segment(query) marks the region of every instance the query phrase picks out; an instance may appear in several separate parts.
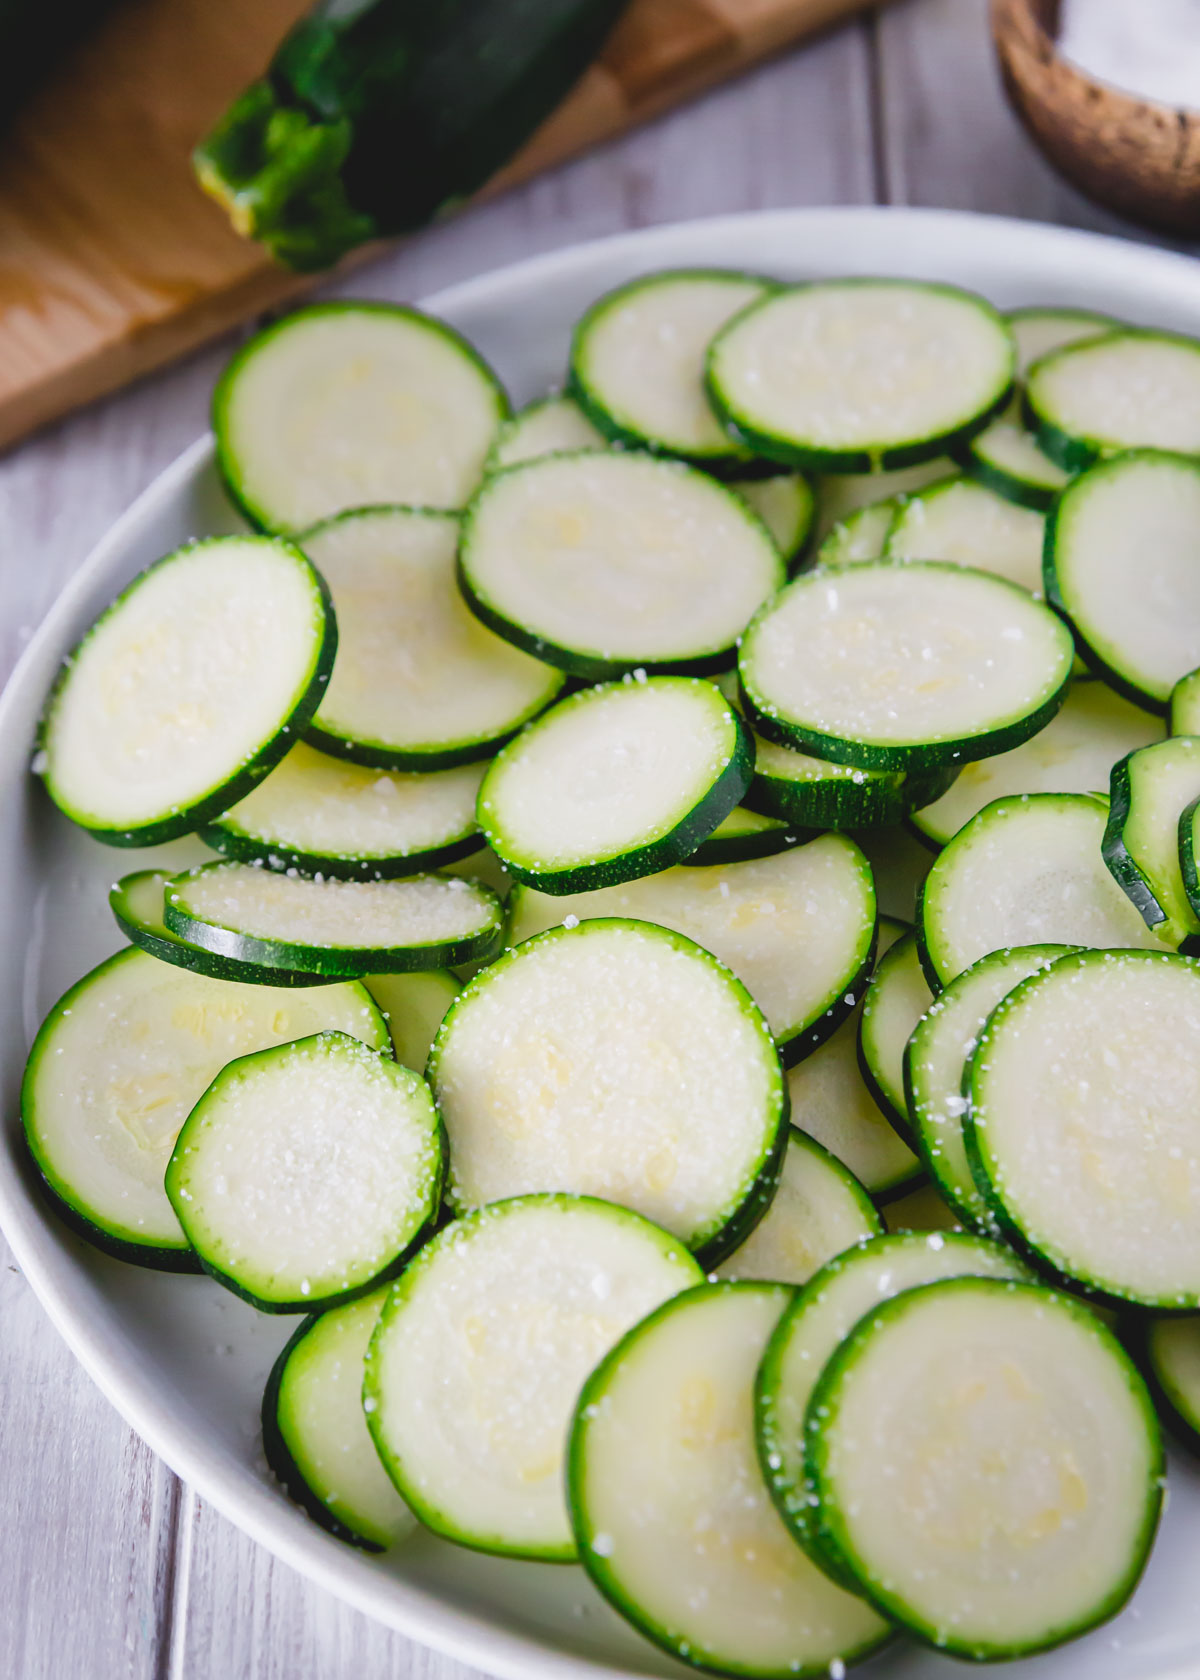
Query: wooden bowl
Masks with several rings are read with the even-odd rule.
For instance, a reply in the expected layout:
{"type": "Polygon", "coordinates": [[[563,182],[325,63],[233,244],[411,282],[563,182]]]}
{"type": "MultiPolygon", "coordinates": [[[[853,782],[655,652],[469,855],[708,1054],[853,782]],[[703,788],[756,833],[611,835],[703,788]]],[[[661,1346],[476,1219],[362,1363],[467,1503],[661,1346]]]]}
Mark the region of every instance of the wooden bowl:
{"type": "Polygon", "coordinates": [[[1058,0],[991,0],[992,28],[1005,87],[1012,106],[1049,161],[1086,195],[1134,220],[1161,231],[1188,236],[1200,235],[1200,114],[1141,99],[1095,79],[1065,60],[1057,51],[1058,0]]]}

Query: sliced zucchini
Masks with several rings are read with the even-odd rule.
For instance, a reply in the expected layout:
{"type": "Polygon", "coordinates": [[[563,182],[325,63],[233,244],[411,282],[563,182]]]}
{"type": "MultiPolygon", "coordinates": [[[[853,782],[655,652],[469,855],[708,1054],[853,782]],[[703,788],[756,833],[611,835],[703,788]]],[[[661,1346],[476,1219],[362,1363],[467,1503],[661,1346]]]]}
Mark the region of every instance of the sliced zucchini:
{"type": "Polygon", "coordinates": [[[569,1562],[577,1556],[563,1490],[563,1466],[572,1411],[584,1377],[627,1329],[669,1297],[702,1281],[697,1263],[668,1233],[623,1208],[585,1197],[534,1194],[484,1208],[446,1227],[409,1266],[389,1295],[367,1353],[363,1403],[376,1448],[397,1489],[427,1527],[461,1545],[510,1556],[569,1562]]]}
{"type": "Polygon", "coordinates": [[[717,1276],[731,1280],[771,1280],[799,1286],[834,1256],[881,1231],[880,1218],[866,1191],[850,1171],[814,1139],[792,1128],[785,1153],[778,1189],[767,1213],[742,1244],[717,1268],[717,1276]]]}
{"type": "Polygon", "coordinates": [[[736,444],[714,414],[702,381],[709,342],[728,321],[769,292],[766,281],[734,271],[698,269],[661,272],[637,278],[602,296],[582,317],[574,330],[570,358],[570,390],[592,423],[613,442],[684,458],[721,473],[737,475],[755,466],[754,452],[736,444]]]}
{"type": "Polygon", "coordinates": [[[367,1347],[389,1289],[382,1287],[361,1298],[306,1318],[282,1351],[268,1378],[262,1409],[263,1442],[268,1464],[289,1495],[335,1536],[370,1551],[387,1550],[413,1531],[416,1519],[398,1495],[375,1450],[362,1407],[363,1370],[367,1347]]]}
{"type": "Polygon", "coordinates": [[[587,418],[573,397],[566,394],[551,394],[528,404],[503,424],[497,435],[487,462],[487,471],[496,471],[550,454],[604,447],[605,438],[587,418]]]}
{"type": "Polygon", "coordinates": [[[861,993],[872,962],[877,908],[871,873],[859,848],[846,836],[826,835],[768,859],[709,868],[678,869],[593,893],[551,897],[518,885],[509,899],[508,943],[514,946],[551,927],[602,917],[630,917],[672,928],[710,951],[739,977],[765,1013],[785,1064],[799,1059],[821,1044],[847,1016],[861,993]]]}
{"type": "Polygon", "coordinates": [[[367,976],[363,983],[385,1018],[396,1060],[417,1072],[423,1071],[442,1019],[462,988],[462,982],[447,969],[403,974],[381,974],[367,976]]]}
{"type": "Polygon", "coordinates": [[[913,812],[910,821],[919,834],[936,846],[944,845],[987,804],[1001,795],[1106,791],[1113,762],[1131,752],[1163,738],[1163,723],[1113,691],[1107,684],[1088,678],[1076,678],[1070,685],[1060,711],[1035,737],[1010,751],[966,766],[942,798],[913,812]]]}
{"type": "Polygon", "coordinates": [[[548,456],[490,476],[467,514],[459,557],[459,578],[469,606],[482,622],[512,644],[579,677],[600,680],[638,669],[700,673],[721,669],[732,662],[734,645],[752,615],[784,580],[783,558],[764,524],[742,499],[707,475],[678,462],[615,450],[548,456]]]}
{"type": "Polygon", "coordinates": [[[1044,516],[1003,498],[984,485],[967,478],[951,478],[907,497],[890,527],[883,551],[887,559],[943,561],[991,573],[1040,596],[1042,590],[1042,554],[1045,526],[1044,516]]]}
{"type": "Polygon", "coordinates": [[[769,530],[789,567],[794,566],[802,557],[812,531],[815,514],[815,495],[809,481],[799,472],[739,483],[736,491],[758,515],[769,530]]]}
{"type": "Polygon", "coordinates": [[[1044,1289],[987,1278],[953,1278],[898,1296],[868,1314],[834,1356],[813,1399],[809,1450],[822,1536],[879,1609],[938,1651],[978,1661],[1012,1658],[1051,1648],[1113,1616],[1130,1597],[1146,1564],[1162,1508],[1164,1462],[1160,1434],[1146,1387],[1116,1338],[1085,1306],[1044,1289]]]}
{"type": "Polygon", "coordinates": [[[969,1104],[963,1127],[975,1179],[1001,1225],[1058,1273],[1102,1294],[1152,1309],[1195,1310],[1200,1303],[1200,1238],[1192,1164],[1200,1146],[1200,1119],[1190,1054],[1200,1007],[1200,965],[1174,954],[1116,950],[1074,952],[1017,986],[992,1013],[967,1066],[963,1088],[969,1104]]]}
{"type": "Polygon", "coordinates": [[[952,287],[881,279],[815,282],[775,290],[733,320],[714,338],[707,360],[708,391],[718,416],[750,447],[767,458],[819,471],[854,473],[909,466],[929,460],[973,435],[1010,399],[1016,352],[1003,319],[983,299],[952,287]]]}
{"type": "Polygon", "coordinates": [[[712,1266],[739,1244],[766,1211],[778,1180],[787,1134],[787,1095],[782,1070],[764,1019],[741,983],[710,954],[679,934],[644,922],[608,918],[548,932],[510,951],[470,982],[446,1016],[431,1052],[428,1071],[447,1126],[453,1162],[446,1198],[456,1213],[533,1190],[561,1190],[601,1196],[656,1220],[712,1266]]]}
{"type": "Polygon", "coordinates": [[[324,583],[297,548],[260,537],[231,536],[207,539],[177,550],[141,573],[100,617],[66,660],[45,707],[36,764],[55,803],[65,814],[105,843],[124,846],[157,844],[190,832],[246,794],[286,753],[320,702],[333,663],[338,634],[324,583]]]}
{"type": "Polygon", "coordinates": [[[1191,338],[1147,330],[1124,329],[1069,345],[1039,359],[1029,370],[1025,392],[1025,416],[1041,447],[1065,472],[1080,472],[1102,456],[1125,450],[1145,448],[1200,455],[1200,343],[1191,338]]]}
{"type": "Polygon", "coordinates": [[[944,456],[906,468],[857,474],[834,474],[820,477],[817,488],[818,517],[815,531],[818,541],[823,541],[837,525],[850,522],[857,513],[869,507],[888,506],[894,513],[900,498],[942,478],[954,471],[954,463],[944,456]]]}
{"type": "Polygon", "coordinates": [[[295,532],[348,508],[393,502],[428,508],[461,508],[473,493],[498,426],[510,410],[500,383],[475,350],[448,325],[414,310],[384,303],[328,302],[296,310],[252,338],[233,358],[215,388],[212,416],[219,467],[232,498],[254,525],[266,530],[295,532]]]}
{"type": "Polygon", "coordinates": [[[932,789],[944,787],[958,773],[952,766],[948,772],[912,773],[899,770],[872,770],[819,758],[756,736],[754,776],[745,798],[750,807],[789,822],[794,828],[857,829],[892,826],[913,810],[932,789]]]}
{"type": "Polygon", "coordinates": [[[673,1299],[625,1336],[586,1381],[576,1410],[568,1458],[568,1491],[581,1561],[600,1593],[638,1630],[665,1651],[700,1670],[765,1680],[836,1674],[889,1639],[891,1628],[866,1603],[832,1584],[793,1546],[763,1487],[755,1457],[752,1396],[756,1367],[792,1292],[778,1284],[721,1282],[693,1289],[673,1299]]]}
{"type": "Polygon", "coordinates": [[[890,531],[903,504],[902,498],[897,496],[857,509],[832,526],[822,541],[816,556],[818,565],[836,565],[877,560],[883,557],[890,531]]]}
{"type": "Polygon", "coordinates": [[[922,889],[918,928],[922,959],[932,987],[938,991],[984,955],[1011,947],[1052,943],[1102,948],[1121,947],[1163,948],[1110,876],[1101,855],[1108,801],[1077,794],[1035,794],[994,800],[966,825],[936,858],[922,889]]]}
{"type": "Polygon", "coordinates": [[[346,513],[307,530],[299,540],[330,586],[338,616],[339,650],[328,689],[307,732],[321,749],[376,768],[425,771],[484,759],[557,696],[564,682],[561,673],[491,633],[467,608],[455,581],[460,522],[455,515],[404,507],[372,507],[346,513]]]}
{"type": "Polygon", "coordinates": [[[996,1222],[972,1174],[963,1135],[963,1118],[967,1105],[963,1090],[963,1072],[988,1017],[1006,995],[1022,981],[1044,969],[1073,948],[1065,945],[1042,944],[995,951],[975,962],[948,984],[921,1018],[903,1054],[906,1103],[919,1152],[947,1203],[970,1228],[983,1234],[996,1235],[996,1222]]]}
{"type": "Polygon", "coordinates": [[[471,764],[422,774],[371,769],[296,743],[282,763],[247,796],[200,832],[203,840],[227,857],[277,870],[363,881],[406,875],[437,867],[480,850],[483,844],[474,809],[484,767],[471,764]]]}
{"type": "MultiPolygon", "coordinates": [[[[1020,398],[1015,398],[1007,411],[969,442],[962,454],[962,466],[972,477],[1018,505],[1045,513],[1059,490],[1068,482],[1068,475],[1044,453],[1022,423],[1020,398]]],[[[1065,345],[1106,334],[1120,325],[1112,318],[1083,311],[1033,308],[1012,311],[1007,318],[1017,346],[1017,375],[1023,380],[1034,362],[1065,345]]]]}
{"type": "Polygon", "coordinates": [[[26,1140],[58,1212],[81,1236],[118,1257],[164,1270],[196,1270],[196,1262],[163,1189],[163,1173],[179,1131],[190,1110],[220,1070],[234,1058],[322,1030],[350,1033],[376,1051],[388,1048],[386,1025],[365,989],[355,984],[322,986],[281,994],[263,987],[232,984],[168,966],[140,950],[126,948],[86,975],[51,1009],[31,1048],[21,1093],[21,1112],[26,1140]]]}
{"type": "Polygon", "coordinates": [[[876,1236],[833,1258],[804,1285],[781,1318],[760,1366],[755,1399],[759,1461],[776,1506],[800,1546],[835,1579],[849,1579],[835,1558],[823,1549],[818,1527],[815,1493],[805,1462],[804,1420],[814,1391],[827,1364],[862,1315],[893,1296],[942,1278],[966,1275],[1024,1279],[1030,1275],[1008,1248],[962,1233],[908,1232],[876,1236]]]}
{"type": "Polygon", "coordinates": [[[1174,684],[1200,663],[1200,581],[1194,561],[1200,537],[1200,463],[1148,450],[1108,460],[1083,474],[1064,490],[1048,522],[1045,561],[1047,599],[1071,621],[1084,660],[1131,701],[1159,714],[1166,713],[1174,684]]]}
{"type": "Polygon", "coordinates": [[[1046,607],[1002,579],[945,563],[878,563],[819,569],[799,576],[757,615],[740,643],[739,674],[749,717],[759,733],[786,746],[868,769],[929,770],[992,755],[1017,745],[1043,728],[1061,704],[1074,659],[1069,631],[1046,607]]]}
{"type": "Polygon", "coordinates": [[[858,1031],[858,1053],[863,1080],[882,1113],[907,1139],[913,1135],[913,1123],[908,1110],[904,1080],[904,1053],[915,1027],[934,1000],[923,971],[915,931],[900,938],[880,960],[864,996],[858,1031]]]}
{"type": "Polygon", "coordinates": [[[697,679],[659,677],[610,684],[579,692],[560,703],[501,752],[487,772],[478,795],[478,819],[488,843],[513,877],[551,895],[587,891],[664,870],[688,857],[736,807],[751,784],[754,747],[740,716],[714,685],[697,679]]]}
{"type": "Polygon", "coordinates": [[[1200,734],[1200,670],[1190,672],[1179,680],[1172,689],[1169,706],[1169,733],[1173,735],[1189,735],[1200,734]]]}
{"type": "Polygon", "coordinates": [[[689,867],[703,867],[748,861],[777,854],[800,843],[806,836],[794,830],[782,820],[757,813],[743,805],[734,808],[690,856],[682,861],[689,867]]]}
{"type": "Polygon", "coordinates": [[[1142,1336],[1141,1350],[1160,1415],[1176,1437],[1194,1453],[1200,1451],[1200,1319],[1173,1315],[1147,1320],[1142,1336]]]}
{"type": "Polygon", "coordinates": [[[953,1231],[958,1233],[963,1228],[958,1215],[933,1183],[925,1182],[905,1195],[888,1202],[883,1210],[884,1229],[889,1233],[953,1231]]]}
{"type": "Polygon", "coordinates": [[[163,1181],[171,1206],[203,1269],[234,1293],[265,1312],[301,1312],[352,1299],[395,1274],[428,1233],[440,1207],[446,1164],[446,1138],[433,1097],[420,1075],[341,1032],[324,1032],[237,1058],[222,1069],[188,1116],[175,1142],[163,1181]]]}
{"type": "Polygon", "coordinates": [[[1176,736],[1130,753],[1113,766],[1110,789],[1110,808],[1101,851],[1111,874],[1157,938],[1171,947],[1194,954],[1200,947],[1200,916],[1189,900],[1181,851],[1192,830],[1185,814],[1200,796],[1200,737],[1176,736]]]}
{"type": "Polygon", "coordinates": [[[301,878],[238,863],[213,863],[173,878],[165,891],[164,918],[168,931],[187,943],[265,970],[298,969],[321,975],[356,978],[372,973],[436,969],[493,955],[502,946],[503,910],[495,894],[479,883],[452,876],[423,875],[397,880],[363,882],[301,878]]]}

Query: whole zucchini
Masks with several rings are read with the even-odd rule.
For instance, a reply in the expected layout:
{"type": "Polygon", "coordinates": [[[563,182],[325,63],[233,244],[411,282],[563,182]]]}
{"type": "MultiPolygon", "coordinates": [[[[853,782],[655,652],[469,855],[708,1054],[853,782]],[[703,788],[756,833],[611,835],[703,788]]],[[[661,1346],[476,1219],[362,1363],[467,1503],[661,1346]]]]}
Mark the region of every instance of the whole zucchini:
{"type": "Polygon", "coordinates": [[[324,0],[284,38],[265,76],[241,94],[194,153],[197,174],[204,189],[226,206],[237,231],[262,241],[277,259],[296,270],[319,270],[368,240],[414,230],[467,198],[505,163],[566,94],[602,46],[628,0],[324,0]]]}

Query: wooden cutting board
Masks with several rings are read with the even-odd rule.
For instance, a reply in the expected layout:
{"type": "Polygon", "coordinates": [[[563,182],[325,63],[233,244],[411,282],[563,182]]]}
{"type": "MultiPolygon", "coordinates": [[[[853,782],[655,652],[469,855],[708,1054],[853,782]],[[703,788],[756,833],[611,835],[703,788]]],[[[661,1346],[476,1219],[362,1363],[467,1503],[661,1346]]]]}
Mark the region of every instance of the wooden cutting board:
{"type": "MultiPolygon", "coordinates": [[[[306,0],[124,0],[102,29],[31,103],[0,146],[0,446],[165,362],[313,283],[279,270],[254,244],[239,239],[191,179],[189,151],[236,92],[263,70],[278,39],[307,8],[306,0]]],[[[488,191],[498,191],[606,139],[864,5],[871,0],[635,0],[602,58],[488,191]]]]}

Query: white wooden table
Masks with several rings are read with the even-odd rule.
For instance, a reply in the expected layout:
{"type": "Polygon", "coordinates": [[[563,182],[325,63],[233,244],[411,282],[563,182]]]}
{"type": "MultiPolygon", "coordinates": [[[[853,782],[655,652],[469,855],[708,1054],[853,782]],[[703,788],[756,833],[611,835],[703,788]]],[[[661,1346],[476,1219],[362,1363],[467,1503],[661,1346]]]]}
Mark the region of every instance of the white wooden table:
{"type": "MultiPolygon", "coordinates": [[[[372,1623],[275,1561],[182,1486],[110,1409],[59,1339],[0,1242],[0,1680],[469,1680],[470,1671],[372,1623]]],[[[749,208],[877,202],[968,208],[1133,232],[1085,204],[1043,165],[1003,104],[986,35],[985,0],[902,0],[881,15],[862,19],[629,138],[405,247],[354,277],[349,290],[404,300],[528,254],[639,226],[749,208]]],[[[220,347],[60,426],[0,462],[0,675],[5,675],[65,579],[116,515],[205,425],[208,394],[228,347],[220,347]]]]}

